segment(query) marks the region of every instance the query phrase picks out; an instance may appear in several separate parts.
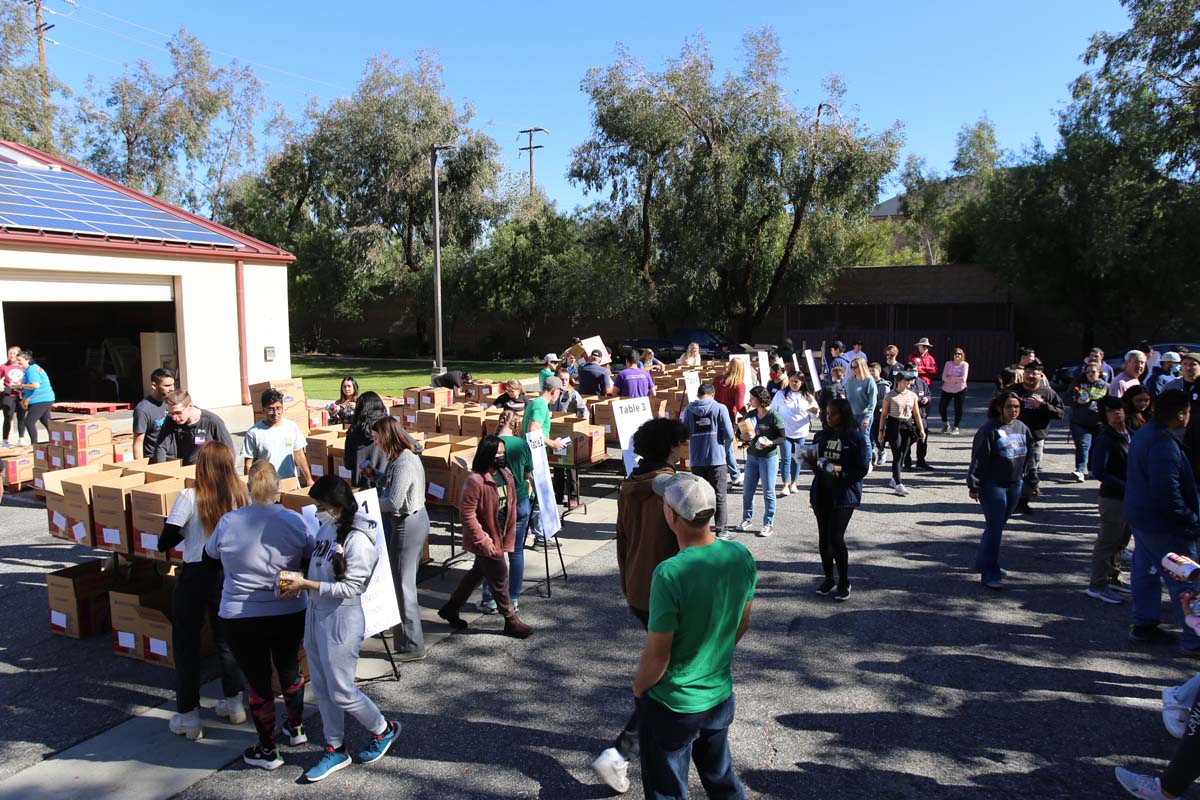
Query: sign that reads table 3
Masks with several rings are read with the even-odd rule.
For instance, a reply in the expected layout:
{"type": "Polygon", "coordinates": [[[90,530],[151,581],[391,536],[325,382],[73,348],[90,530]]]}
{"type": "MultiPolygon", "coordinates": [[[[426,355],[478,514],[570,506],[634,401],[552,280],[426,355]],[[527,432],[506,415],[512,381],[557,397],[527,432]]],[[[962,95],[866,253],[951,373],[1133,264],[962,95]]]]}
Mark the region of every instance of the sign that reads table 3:
{"type": "Polygon", "coordinates": [[[612,405],[613,414],[621,450],[630,449],[632,436],[641,425],[653,418],[649,397],[613,400],[612,405]]]}

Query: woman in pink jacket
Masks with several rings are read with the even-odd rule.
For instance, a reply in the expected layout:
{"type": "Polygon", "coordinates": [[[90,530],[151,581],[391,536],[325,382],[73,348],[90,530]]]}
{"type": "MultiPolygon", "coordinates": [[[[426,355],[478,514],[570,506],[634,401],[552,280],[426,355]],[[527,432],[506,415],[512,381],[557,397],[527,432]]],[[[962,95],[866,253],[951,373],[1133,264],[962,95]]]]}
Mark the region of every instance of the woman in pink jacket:
{"type": "Polygon", "coordinates": [[[940,416],[943,424],[942,433],[959,434],[959,426],[963,412],[963,401],[966,393],[969,370],[969,365],[965,360],[965,353],[962,348],[955,348],[951,354],[951,360],[946,362],[943,367],[941,393],[939,404],[940,416]],[[948,423],[947,412],[952,401],[954,405],[954,421],[952,426],[948,423]]]}
{"type": "Polygon", "coordinates": [[[531,635],[532,629],[518,618],[508,591],[508,565],[504,554],[514,551],[517,513],[516,483],[505,461],[504,442],[498,437],[490,434],[480,442],[460,498],[460,511],[464,550],[475,555],[474,563],[447,602],[436,613],[454,628],[464,629],[468,623],[459,616],[460,610],[483,580],[487,580],[498,610],[505,619],[504,634],[521,640],[531,635]]]}

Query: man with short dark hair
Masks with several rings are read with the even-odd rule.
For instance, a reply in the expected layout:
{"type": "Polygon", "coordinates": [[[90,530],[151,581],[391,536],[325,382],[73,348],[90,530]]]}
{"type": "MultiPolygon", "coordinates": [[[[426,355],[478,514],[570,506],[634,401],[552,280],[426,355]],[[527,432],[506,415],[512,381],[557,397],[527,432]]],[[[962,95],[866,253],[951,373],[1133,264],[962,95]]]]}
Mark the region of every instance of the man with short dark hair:
{"type": "MultiPolygon", "coordinates": [[[[1022,399],[1022,408],[1019,419],[1032,433],[1034,444],[1029,456],[1040,482],[1040,471],[1049,424],[1053,421],[1064,417],[1065,409],[1061,400],[1055,391],[1045,384],[1043,367],[1041,363],[1035,360],[1025,364],[1023,382],[1012,390],[1022,399]]],[[[1034,511],[1029,504],[1034,488],[1034,482],[1027,482],[1015,513],[1030,514],[1034,511]]]]}
{"type": "Polygon", "coordinates": [[[653,490],[662,497],[664,514],[681,551],[657,566],[651,582],[648,634],[632,689],[637,703],[642,780],[646,798],[681,798],[687,796],[689,762],[694,760],[700,779],[710,797],[741,798],[745,792],[732,767],[727,733],[735,712],[731,664],[734,650],[749,625],[758,572],[753,558],[742,544],[715,538],[710,523],[715,513],[715,492],[705,480],[687,473],[656,476],[653,490]]]}
{"type": "Polygon", "coordinates": [[[175,389],[175,377],[171,370],[164,368],[157,368],[150,374],[150,393],[136,405],[133,411],[133,451],[135,458],[152,458],[156,448],[159,434],[166,417],[166,411],[163,400],[175,389]]]}
{"type": "Polygon", "coordinates": [[[698,387],[695,400],[688,404],[682,415],[682,422],[690,431],[689,462],[693,473],[707,481],[714,488],[716,503],[714,534],[718,536],[724,534],[727,523],[727,497],[729,477],[725,443],[734,440],[735,431],[727,408],[714,400],[715,388],[711,382],[704,382],[698,387]]]}
{"type": "Polygon", "coordinates": [[[639,364],[639,356],[635,351],[629,351],[625,357],[626,368],[618,373],[615,382],[617,392],[621,398],[630,398],[653,397],[655,393],[654,379],[647,370],[641,368],[639,364]]]}
{"type": "Polygon", "coordinates": [[[830,359],[824,364],[822,377],[823,383],[827,386],[833,382],[832,373],[833,368],[841,366],[844,370],[843,377],[841,383],[845,383],[848,379],[850,372],[850,358],[844,354],[844,343],[840,340],[834,340],[829,344],[830,359]]]}
{"type": "Polygon", "coordinates": [[[306,457],[306,439],[296,423],[286,418],[283,403],[283,395],[278,389],[268,388],[261,396],[263,419],[246,432],[241,453],[245,463],[245,471],[248,475],[253,462],[262,460],[271,462],[280,478],[298,478],[302,487],[311,484],[310,470],[306,457]]]}
{"type": "Polygon", "coordinates": [[[184,466],[194,465],[201,448],[210,441],[219,441],[233,451],[235,445],[222,419],[209,411],[194,406],[189,392],[177,388],[163,399],[166,412],[166,419],[160,430],[154,453],[151,459],[152,463],[160,463],[173,459],[180,459],[184,466]]]}
{"type": "Polygon", "coordinates": [[[579,393],[585,397],[592,396],[604,397],[613,394],[613,381],[608,369],[601,364],[603,354],[601,350],[595,349],[590,352],[588,363],[579,369],[579,393]]]}
{"type": "Polygon", "coordinates": [[[451,389],[456,395],[462,390],[464,383],[471,383],[473,379],[472,373],[456,370],[448,370],[442,374],[433,378],[429,384],[435,388],[451,389]]]}
{"type": "Polygon", "coordinates": [[[1195,477],[1189,467],[1179,442],[1190,420],[1189,398],[1179,390],[1167,390],[1157,399],[1153,420],[1143,425],[1134,436],[1130,446],[1125,491],[1124,515],[1132,530],[1135,547],[1130,576],[1133,612],[1130,640],[1141,643],[1174,638],[1159,628],[1162,584],[1165,583],[1182,632],[1179,641],[1181,652],[1200,657],[1200,637],[1185,624],[1179,598],[1180,592],[1194,589],[1193,585],[1173,578],[1161,568],[1162,558],[1169,552],[1197,559],[1197,539],[1200,535],[1200,498],[1195,477]]]}

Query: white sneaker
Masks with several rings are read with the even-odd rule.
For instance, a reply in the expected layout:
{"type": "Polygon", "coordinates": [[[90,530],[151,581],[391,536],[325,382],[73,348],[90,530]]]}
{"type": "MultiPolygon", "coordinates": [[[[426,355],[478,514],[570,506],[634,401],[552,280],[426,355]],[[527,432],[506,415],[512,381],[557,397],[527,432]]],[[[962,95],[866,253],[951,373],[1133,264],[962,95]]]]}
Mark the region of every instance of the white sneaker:
{"type": "Polygon", "coordinates": [[[203,738],[204,731],[200,716],[200,712],[198,708],[183,714],[173,714],[169,721],[169,728],[172,734],[185,736],[188,740],[195,741],[203,738]]]}
{"type": "Polygon", "coordinates": [[[217,717],[228,719],[231,724],[238,725],[244,723],[247,717],[243,702],[243,693],[240,692],[232,697],[219,699],[216,705],[215,712],[217,717]]]}
{"type": "Polygon", "coordinates": [[[1138,774],[1117,766],[1115,770],[1115,777],[1122,787],[1132,796],[1146,800],[1167,800],[1166,795],[1163,794],[1159,778],[1138,774]]]}
{"type": "Polygon", "coordinates": [[[958,426],[953,426],[951,429],[951,434],[954,435],[960,435],[960,430],[958,426]]]}
{"type": "Polygon", "coordinates": [[[1162,691],[1162,716],[1164,725],[1170,735],[1180,740],[1186,732],[1187,723],[1190,713],[1190,707],[1186,705],[1180,700],[1176,691],[1177,687],[1168,687],[1162,691]]]}
{"type": "Polygon", "coordinates": [[[627,776],[629,762],[621,756],[615,748],[611,747],[604,750],[592,763],[592,768],[597,774],[610,788],[618,793],[624,794],[631,787],[627,776]]]}
{"type": "Polygon", "coordinates": [[[739,532],[746,532],[750,530],[752,526],[752,521],[747,520],[740,523],[736,526],[735,530],[739,532]]]}
{"type": "Polygon", "coordinates": [[[743,485],[743,480],[741,476],[730,480],[728,485],[731,487],[738,487],[743,485]]]}
{"type": "Polygon", "coordinates": [[[1085,482],[1085,476],[1083,472],[1077,470],[1072,472],[1072,475],[1076,482],[1085,482]]]}
{"type": "Polygon", "coordinates": [[[766,538],[771,536],[773,532],[772,526],[767,525],[758,531],[757,536],[762,538],[766,538]]]}
{"type": "Polygon", "coordinates": [[[893,478],[889,478],[888,484],[889,488],[895,489],[898,485],[896,481],[893,476],[893,478]]]}
{"type": "Polygon", "coordinates": [[[909,495],[910,491],[901,483],[899,484],[895,484],[894,493],[898,496],[904,497],[909,495]]]}
{"type": "Polygon", "coordinates": [[[789,496],[791,493],[791,488],[786,485],[780,490],[779,495],[782,496],[789,496]]]}

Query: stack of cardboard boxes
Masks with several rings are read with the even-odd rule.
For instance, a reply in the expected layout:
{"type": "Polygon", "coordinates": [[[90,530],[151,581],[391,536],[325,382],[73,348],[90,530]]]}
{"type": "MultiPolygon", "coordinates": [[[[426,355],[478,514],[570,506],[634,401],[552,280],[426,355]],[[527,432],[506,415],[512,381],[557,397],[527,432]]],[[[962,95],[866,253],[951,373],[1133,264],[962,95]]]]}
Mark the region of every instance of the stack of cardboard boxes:
{"type": "Polygon", "coordinates": [[[249,389],[256,421],[262,418],[262,410],[261,399],[263,392],[272,388],[281,392],[283,396],[284,417],[296,423],[303,433],[307,434],[310,430],[311,419],[303,386],[302,378],[293,379],[269,381],[251,385],[249,389]]]}

